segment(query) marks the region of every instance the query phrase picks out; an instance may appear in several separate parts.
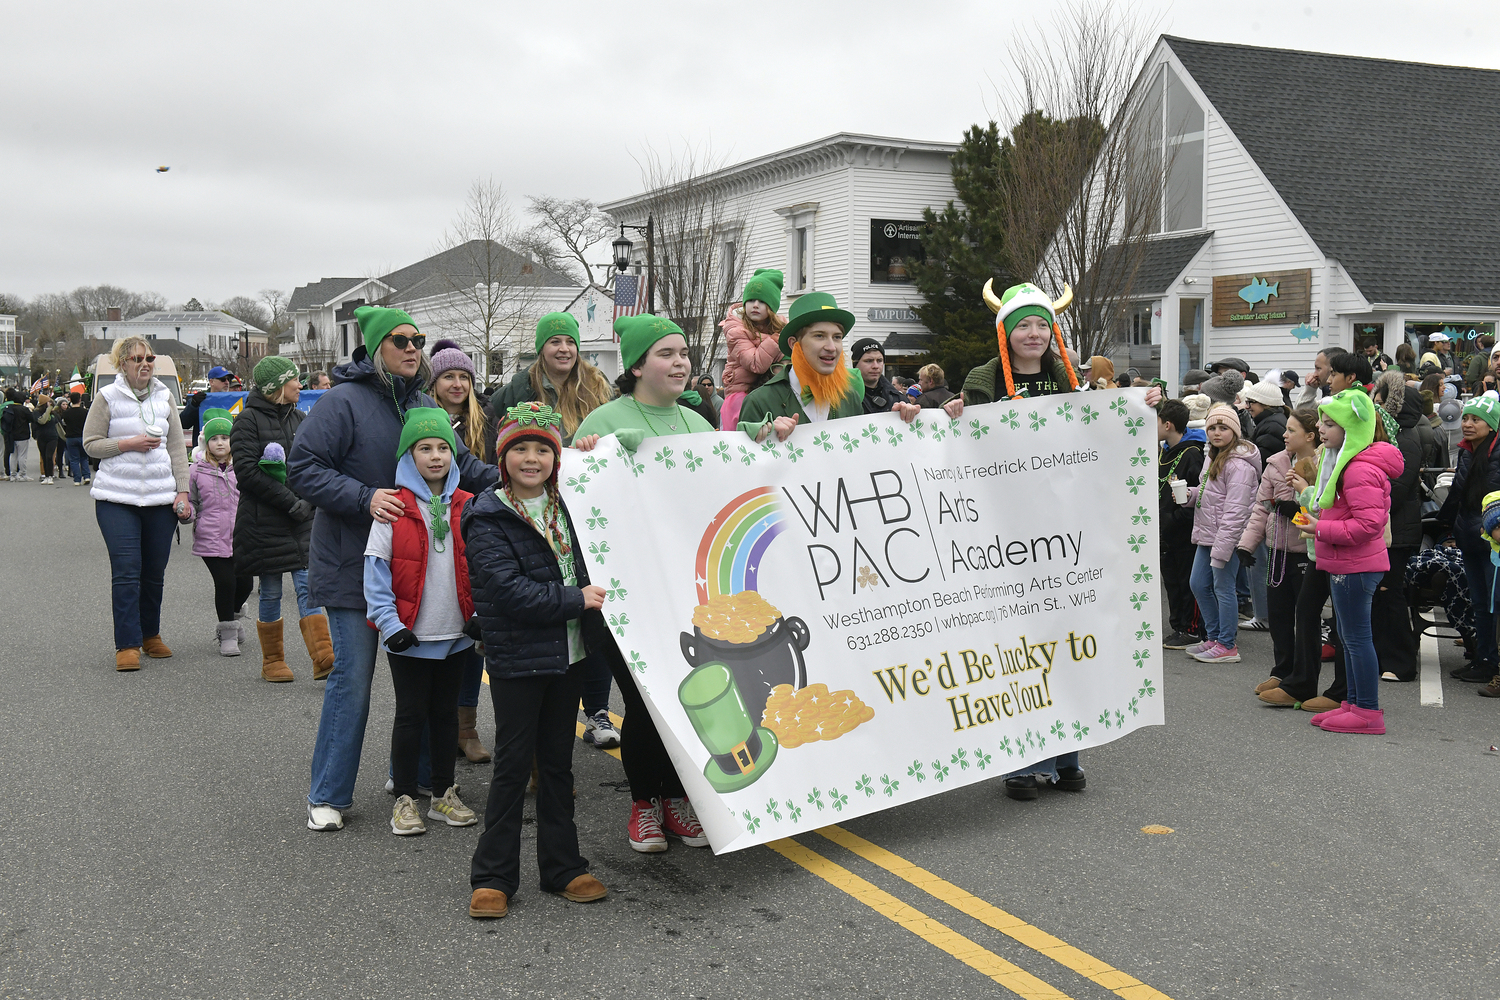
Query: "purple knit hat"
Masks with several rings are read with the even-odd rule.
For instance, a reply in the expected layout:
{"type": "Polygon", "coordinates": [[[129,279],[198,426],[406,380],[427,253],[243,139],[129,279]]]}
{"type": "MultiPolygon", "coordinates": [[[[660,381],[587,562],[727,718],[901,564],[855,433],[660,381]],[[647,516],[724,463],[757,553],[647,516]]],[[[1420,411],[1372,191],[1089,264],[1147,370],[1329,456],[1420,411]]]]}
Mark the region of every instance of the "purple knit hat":
{"type": "Polygon", "coordinates": [[[444,372],[456,369],[468,372],[472,383],[475,377],[475,368],[469,357],[461,351],[454,341],[443,338],[434,344],[430,361],[432,369],[432,379],[434,383],[444,372]]]}

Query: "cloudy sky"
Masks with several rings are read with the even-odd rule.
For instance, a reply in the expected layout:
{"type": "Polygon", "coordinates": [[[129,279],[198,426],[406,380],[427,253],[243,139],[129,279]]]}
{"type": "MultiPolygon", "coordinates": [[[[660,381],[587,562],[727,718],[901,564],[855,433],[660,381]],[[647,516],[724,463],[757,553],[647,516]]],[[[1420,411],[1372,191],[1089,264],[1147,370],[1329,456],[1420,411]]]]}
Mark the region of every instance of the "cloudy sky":
{"type": "MultiPolygon", "coordinates": [[[[994,107],[1010,33],[1040,30],[1061,3],[912,2],[611,3],[297,3],[0,2],[8,43],[0,67],[0,290],[26,296],[100,282],[159,292],[175,303],[292,287],[324,276],[381,273],[431,253],[475,177],[493,176],[520,204],[529,193],[613,199],[640,189],[639,154],[691,144],[734,162],[842,131],[950,141],[994,107]]],[[[1266,0],[1234,5],[1181,0],[1149,8],[1165,32],[1200,39],[1500,68],[1500,6],[1492,0],[1266,0]]]]}

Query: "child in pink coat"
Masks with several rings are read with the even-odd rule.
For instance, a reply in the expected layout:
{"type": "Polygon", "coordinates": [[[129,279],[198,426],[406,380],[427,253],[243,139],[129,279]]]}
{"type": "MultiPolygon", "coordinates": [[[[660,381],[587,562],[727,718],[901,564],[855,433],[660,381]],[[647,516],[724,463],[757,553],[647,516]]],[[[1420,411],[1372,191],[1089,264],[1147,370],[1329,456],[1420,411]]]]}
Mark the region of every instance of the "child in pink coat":
{"type": "Polygon", "coordinates": [[[1372,596],[1390,567],[1385,533],[1390,513],[1391,481],[1402,474],[1405,462],[1398,448],[1389,443],[1380,408],[1360,389],[1345,389],[1320,404],[1320,431],[1324,448],[1315,489],[1317,514],[1300,519],[1301,534],[1314,539],[1316,565],[1330,575],[1330,588],[1338,631],[1345,655],[1350,700],[1334,710],[1314,715],[1311,722],[1326,731],[1384,735],[1383,711],[1378,708],[1379,666],[1370,623],[1372,596]]]}
{"type": "Polygon", "coordinates": [[[760,384],[772,367],[782,359],[778,334],[787,321],[778,314],[783,278],[782,271],[758,268],[745,286],[742,304],[732,308],[720,325],[726,337],[728,355],[723,374],[724,402],[720,411],[720,430],[732,430],[737,427],[740,410],[746,394],[760,384]]]}
{"type": "Polygon", "coordinates": [[[209,410],[201,433],[202,453],[192,465],[189,477],[189,499],[194,515],[193,554],[202,558],[212,577],[218,625],[216,630],[222,656],[240,656],[239,643],[243,639],[237,619],[238,612],[250,594],[253,584],[253,576],[235,574],[234,566],[233,537],[239,500],[239,493],[230,450],[231,421],[226,410],[209,410]]]}

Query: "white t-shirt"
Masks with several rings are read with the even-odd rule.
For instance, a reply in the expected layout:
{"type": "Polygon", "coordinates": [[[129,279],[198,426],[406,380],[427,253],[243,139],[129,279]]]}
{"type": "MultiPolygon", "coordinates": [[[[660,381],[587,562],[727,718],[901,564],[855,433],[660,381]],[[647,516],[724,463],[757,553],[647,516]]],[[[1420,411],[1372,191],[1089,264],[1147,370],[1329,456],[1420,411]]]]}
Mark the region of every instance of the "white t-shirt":
{"type": "MultiPolygon", "coordinates": [[[[415,623],[404,623],[421,641],[454,639],[461,636],[466,623],[458,599],[454,554],[456,546],[454,535],[451,529],[443,542],[443,552],[434,548],[428,516],[425,510],[423,519],[427,537],[428,551],[424,588],[415,623]]],[[[364,555],[380,557],[388,562],[392,559],[393,525],[383,522],[374,522],[371,527],[364,555]]]]}

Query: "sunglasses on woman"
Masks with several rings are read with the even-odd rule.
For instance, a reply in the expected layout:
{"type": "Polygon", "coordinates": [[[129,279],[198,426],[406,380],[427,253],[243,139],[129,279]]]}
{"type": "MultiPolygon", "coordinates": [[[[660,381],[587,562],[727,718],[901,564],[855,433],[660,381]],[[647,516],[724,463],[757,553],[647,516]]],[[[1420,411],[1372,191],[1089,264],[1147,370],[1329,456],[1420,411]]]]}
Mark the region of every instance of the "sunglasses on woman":
{"type": "Polygon", "coordinates": [[[409,344],[414,346],[419,350],[424,347],[427,339],[425,335],[419,334],[409,337],[407,335],[395,334],[391,334],[390,339],[399,350],[406,350],[409,344]]]}
{"type": "Polygon", "coordinates": [[[145,356],[137,356],[126,359],[128,363],[139,365],[142,364],[149,364],[154,363],[156,359],[156,355],[149,355],[145,356]]]}

